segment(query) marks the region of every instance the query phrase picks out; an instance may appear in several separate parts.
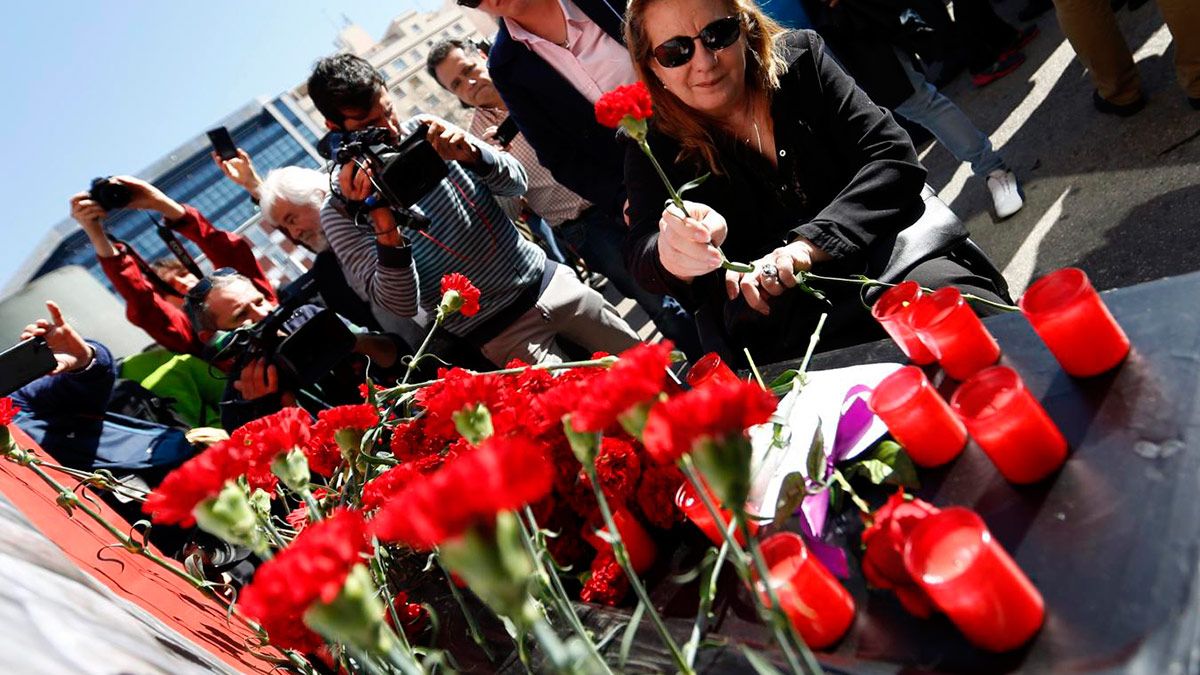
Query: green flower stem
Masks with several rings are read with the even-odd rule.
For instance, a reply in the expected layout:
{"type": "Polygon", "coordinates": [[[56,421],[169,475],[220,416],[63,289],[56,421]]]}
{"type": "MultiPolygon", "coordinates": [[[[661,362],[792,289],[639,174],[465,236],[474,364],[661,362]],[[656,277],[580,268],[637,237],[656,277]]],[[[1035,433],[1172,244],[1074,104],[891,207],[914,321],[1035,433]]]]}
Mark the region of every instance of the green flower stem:
{"type": "Polygon", "coordinates": [[[828,313],[822,313],[819,318],[816,326],[811,334],[807,348],[799,367],[797,377],[802,377],[806,372],[816,347],[819,342],[824,325],[828,317],[828,313]]]}
{"type": "MultiPolygon", "coordinates": [[[[734,512],[734,518],[729,527],[719,528],[725,537],[725,544],[734,552],[733,561],[742,581],[750,587],[763,620],[770,625],[781,648],[793,672],[814,673],[822,672],[818,665],[815,669],[802,668],[797,652],[804,654],[806,662],[815,663],[815,659],[804,643],[796,633],[794,628],[783,614],[773,589],[767,583],[768,595],[772,603],[771,608],[763,607],[757,594],[753,590],[753,582],[747,562],[748,555],[732,534],[735,528],[741,529],[747,542],[757,549],[757,545],[745,522],[745,514],[734,512]]],[[[724,523],[724,517],[710,496],[690,456],[686,455],[681,460],[680,466],[715,523],[724,523]]],[[[766,575],[760,574],[760,578],[767,579],[766,575]]]]}
{"type": "Polygon", "coordinates": [[[309,512],[310,522],[317,522],[323,519],[323,515],[320,507],[310,489],[306,488],[300,492],[300,496],[303,500],[309,512]]]}
{"type": "MultiPolygon", "coordinates": [[[[794,273],[805,279],[812,279],[831,282],[857,284],[866,289],[874,287],[883,287],[890,288],[898,285],[860,276],[847,278],[818,275],[803,270],[795,270],[794,273]]],[[[965,300],[1007,312],[1017,312],[1021,309],[1017,306],[991,301],[969,293],[963,293],[962,296],[965,300]]],[[[932,293],[933,289],[922,287],[923,292],[932,293]]]]}
{"type": "Polygon", "coordinates": [[[288,541],[279,531],[271,520],[270,514],[258,517],[258,521],[273,543],[278,550],[284,550],[288,545],[288,541]]]}
{"type": "Polygon", "coordinates": [[[465,600],[453,579],[452,574],[441,559],[440,555],[435,551],[434,558],[443,573],[452,595],[463,614],[468,626],[468,630],[473,640],[481,649],[489,662],[495,663],[495,657],[483,636],[475,618],[466,605],[465,600]]]}
{"type": "MultiPolygon", "coordinates": [[[[637,142],[640,148],[652,164],[668,192],[671,200],[684,217],[687,213],[680,193],[675,189],[644,138],[638,138],[637,142]]],[[[713,244],[721,259],[721,268],[740,273],[752,273],[755,269],[753,265],[733,262],[727,258],[720,247],[713,244]]]]}
{"type": "MultiPolygon", "coordinates": [[[[387,656],[388,661],[407,675],[421,675],[426,671],[420,666],[404,631],[403,624],[395,609],[394,598],[389,588],[387,578],[379,554],[371,557],[369,568],[381,595],[395,630],[390,630],[384,626],[390,645],[387,656]]],[[[379,552],[382,548],[379,542],[375,542],[375,550],[379,552]]]]}
{"type": "Polygon", "coordinates": [[[568,649],[547,621],[540,611],[530,627],[535,638],[543,650],[552,667],[552,672],[561,673],[573,672],[570,661],[570,655],[568,649]]]}
{"type": "MultiPolygon", "coordinates": [[[[551,588],[548,594],[557,606],[561,615],[565,618],[582,640],[599,667],[599,673],[613,674],[579,617],[555,569],[548,569],[544,561],[549,552],[544,546],[538,546],[526,530],[524,521],[522,519],[522,536],[528,550],[538,568],[538,573],[547,578],[551,588]]],[[[525,506],[523,510],[530,527],[536,532],[540,529],[530,506],[525,506]]]]}
{"type": "Polygon", "coordinates": [[[437,313],[433,324],[427,333],[418,349],[412,356],[408,363],[400,386],[407,385],[419,362],[427,350],[432,337],[444,320],[445,316],[440,309],[437,313]]]}
{"type": "Polygon", "coordinates": [[[707,579],[701,578],[700,582],[701,588],[700,600],[692,632],[689,640],[684,646],[684,654],[690,666],[694,666],[700,642],[707,630],[707,623],[710,618],[712,603],[717,593],[717,581],[730,548],[726,540],[720,547],[707,579]]]}
{"type": "Polygon", "coordinates": [[[679,647],[670,634],[665,623],[655,607],[639,576],[633,568],[626,549],[614,520],[595,468],[594,463],[582,463],[587,473],[609,536],[616,560],[629,578],[631,586],[640,601],[644,604],[646,612],[664,644],[668,649],[680,672],[686,675],[694,675],[695,671],[688,663],[679,647]]]}
{"type": "Polygon", "coordinates": [[[60,499],[83,511],[112,535],[125,550],[145,557],[171,573],[189,583],[192,587],[207,593],[212,593],[206,581],[197,578],[167,561],[142,544],[135,541],[124,532],[120,531],[99,513],[90,507],[43,470],[39,465],[41,461],[29,454],[29,461],[23,463],[46,483],[58,492],[60,499]]]}

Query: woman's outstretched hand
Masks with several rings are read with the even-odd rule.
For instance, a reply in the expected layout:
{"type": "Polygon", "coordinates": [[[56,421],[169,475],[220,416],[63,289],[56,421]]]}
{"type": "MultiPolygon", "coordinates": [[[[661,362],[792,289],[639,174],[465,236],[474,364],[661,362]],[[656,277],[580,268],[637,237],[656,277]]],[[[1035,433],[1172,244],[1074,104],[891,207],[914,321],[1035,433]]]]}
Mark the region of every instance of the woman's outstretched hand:
{"type": "Polygon", "coordinates": [[[810,270],[813,264],[829,258],[827,254],[806,239],[799,239],[789,244],[778,248],[753,262],[754,272],[741,274],[727,270],[725,277],[727,296],[731,301],[741,294],[750,307],[767,316],[770,312],[769,299],[794,287],[798,284],[797,273],[810,270]]]}
{"type": "Polygon", "coordinates": [[[717,269],[721,266],[722,258],[718,248],[725,240],[727,233],[727,225],[723,216],[705,204],[685,201],[686,217],[672,204],[665,208],[659,222],[658,254],[664,268],[674,276],[686,282],[717,269]]]}

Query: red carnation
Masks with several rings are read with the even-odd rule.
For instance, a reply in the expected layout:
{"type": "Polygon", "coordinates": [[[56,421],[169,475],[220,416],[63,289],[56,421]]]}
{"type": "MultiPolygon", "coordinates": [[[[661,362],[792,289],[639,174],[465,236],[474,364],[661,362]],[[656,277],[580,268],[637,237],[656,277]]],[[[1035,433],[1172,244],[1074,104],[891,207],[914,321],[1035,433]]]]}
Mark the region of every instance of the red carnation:
{"type": "Polygon", "coordinates": [[[311,472],[330,478],[343,460],[339,447],[330,437],[326,437],[322,434],[312,436],[309,441],[302,449],[307,459],[311,472]]]}
{"type": "Polygon", "coordinates": [[[931,600],[909,574],[903,562],[903,550],[910,534],[925,517],[940,512],[938,508],[919,499],[906,500],[902,487],[873,513],[873,521],[862,534],[862,542],[865,550],[862,567],[865,578],[871,586],[894,591],[903,606],[912,614],[923,619],[930,616],[933,608],[931,600]]]}
{"type": "Polygon", "coordinates": [[[644,120],[652,116],[652,102],[650,94],[645,85],[640,81],[634,84],[620,86],[602,95],[595,104],[595,112],[597,121],[604,126],[612,128],[618,128],[627,116],[635,120],[644,120]]]}
{"type": "Polygon", "coordinates": [[[16,407],[12,399],[8,397],[0,398],[0,426],[6,426],[12,423],[17,413],[21,410],[16,407]]]}
{"type": "Polygon", "coordinates": [[[245,615],[258,621],[267,632],[271,643],[282,648],[312,651],[320,647],[322,640],[303,624],[303,615],[313,603],[331,603],[340,593],[350,570],[371,547],[362,513],[340,509],[324,520],[308,525],[290,545],[260,567],[251,583],[241,590],[238,604],[245,615]]]}
{"type": "Polygon", "coordinates": [[[481,294],[480,290],[472,284],[467,277],[459,273],[451,273],[443,276],[441,280],[441,291],[442,295],[441,308],[445,308],[447,314],[457,310],[467,317],[473,316],[479,312],[480,308],[479,302],[481,294]],[[457,296],[446,296],[453,292],[457,296]]]}
{"type": "Polygon", "coordinates": [[[414,464],[407,463],[390,468],[382,474],[366,483],[362,488],[361,503],[364,511],[371,511],[383,506],[390,497],[400,490],[420,473],[414,464]]]}
{"type": "Polygon", "coordinates": [[[441,469],[423,478],[415,480],[389,500],[372,521],[372,532],[382,540],[402,542],[415,548],[426,549],[458,536],[476,524],[491,521],[497,512],[512,509],[542,499],[551,489],[553,474],[542,447],[526,439],[493,437],[484,441],[476,450],[447,461],[441,469]]]}
{"type": "Polygon", "coordinates": [[[298,447],[302,448],[308,443],[311,433],[311,416],[299,407],[288,407],[277,412],[247,423],[230,434],[230,441],[239,447],[245,454],[247,482],[251,490],[261,489],[274,496],[278,480],[271,470],[271,463],[279,454],[288,452],[298,447]]]}
{"type": "Polygon", "coordinates": [[[579,598],[585,602],[614,606],[620,602],[628,592],[630,587],[630,582],[624,571],[617,562],[611,549],[607,549],[600,552],[593,561],[591,568],[591,575],[583,587],[579,598]]]}
{"type": "Polygon", "coordinates": [[[459,368],[454,368],[439,372],[440,382],[418,391],[415,401],[427,411],[425,433],[442,438],[454,438],[458,435],[453,417],[455,413],[483,404],[491,414],[499,412],[502,407],[502,389],[498,375],[478,374],[459,368]]]}
{"type": "Polygon", "coordinates": [[[142,508],[156,524],[177,524],[188,528],[196,523],[192,512],[198,504],[219,494],[226,482],[244,474],[248,466],[246,448],[229,441],[222,441],[210,447],[169,473],[159,486],[149,494],[142,508]]]}
{"type": "Polygon", "coordinates": [[[651,465],[644,470],[636,492],[636,502],[643,516],[651,525],[663,529],[669,529],[682,520],[683,514],[675,504],[675,497],[681,484],[685,482],[683,474],[673,465],[651,465]]]}
{"type": "MultiPolygon", "coordinates": [[[[405,635],[411,639],[417,637],[424,629],[427,623],[428,613],[422,604],[409,602],[408,595],[405,591],[399,591],[394,594],[393,605],[396,615],[402,623],[405,635]]],[[[385,615],[386,622],[394,628],[393,613],[389,611],[385,615]]]]}
{"type": "Polygon", "coordinates": [[[691,451],[695,442],[704,438],[717,439],[743,434],[748,427],[766,422],[774,412],[778,401],[770,392],[751,382],[738,381],[730,383],[716,382],[694,389],[655,406],[648,416],[643,439],[646,450],[657,463],[664,464],[672,463],[691,451]]]}
{"type": "Polygon", "coordinates": [[[379,412],[373,405],[364,403],[355,405],[343,405],[318,412],[317,424],[313,428],[313,434],[325,434],[331,438],[336,432],[346,429],[353,429],[359,431],[366,431],[379,423],[379,412]]]}
{"type": "Polygon", "coordinates": [[[641,473],[641,463],[637,452],[629,442],[613,437],[606,437],[602,439],[601,447],[595,458],[595,465],[601,488],[610,501],[616,504],[624,504],[634,492],[641,473]]]}
{"type": "Polygon", "coordinates": [[[594,381],[595,385],[581,401],[572,415],[572,424],[577,431],[601,432],[613,425],[621,414],[633,407],[652,400],[662,392],[673,346],[669,340],[653,344],[639,344],[621,354],[618,361],[594,381]]]}

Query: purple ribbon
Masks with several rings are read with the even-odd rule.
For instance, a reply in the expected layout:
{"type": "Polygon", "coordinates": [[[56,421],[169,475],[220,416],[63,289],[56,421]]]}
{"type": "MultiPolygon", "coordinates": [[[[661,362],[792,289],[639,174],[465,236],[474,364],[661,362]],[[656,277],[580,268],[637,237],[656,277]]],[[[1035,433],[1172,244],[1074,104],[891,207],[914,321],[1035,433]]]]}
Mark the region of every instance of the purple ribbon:
{"type": "MultiPolygon", "coordinates": [[[[831,474],[835,465],[858,456],[866,447],[852,453],[851,451],[867,432],[874,418],[866,401],[873,389],[861,384],[850,388],[844,399],[832,450],[827,454],[825,479],[831,474]]],[[[799,509],[802,535],[811,552],[838,578],[847,578],[849,574],[846,552],[842,549],[826,543],[821,539],[828,514],[829,504],[829,490],[824,490],[817,494],[808,496],[803,499],[799,509]]]]}

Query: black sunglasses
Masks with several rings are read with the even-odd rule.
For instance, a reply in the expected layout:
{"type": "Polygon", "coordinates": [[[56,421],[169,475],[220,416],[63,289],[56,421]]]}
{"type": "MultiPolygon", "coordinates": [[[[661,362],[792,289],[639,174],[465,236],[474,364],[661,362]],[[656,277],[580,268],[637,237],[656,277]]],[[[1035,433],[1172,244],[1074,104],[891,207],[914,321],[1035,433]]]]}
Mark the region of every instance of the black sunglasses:
{"type": "Polygon", "coordinates": [[[237,274],[236,270],[230,267],[223,267],[214,271],[209,275],[202,278],[187,292],[186,298],[189,304],[199,304],[203,302],[213,287],[213,278],[231,276],[237,274]]]}
{"type": "Polygon", "coordinates": [[[742,25],[740,16],[735,15],[716,20],[707,25],[695,37],[681,36],[673,37],[654,48],[653,55],[660,65],[666,68],[675,68],[687,64],[695,55],[695,40],[699,40],[704,47],[712,52],[723,50],[733,44],[741,35],[742,25]]]}
{"type": "Polygon", "coordinates": [[[457,0],[456,3],[459,6],[475,9],[478,8],[482,1],[483,0],[457,0]]]}

